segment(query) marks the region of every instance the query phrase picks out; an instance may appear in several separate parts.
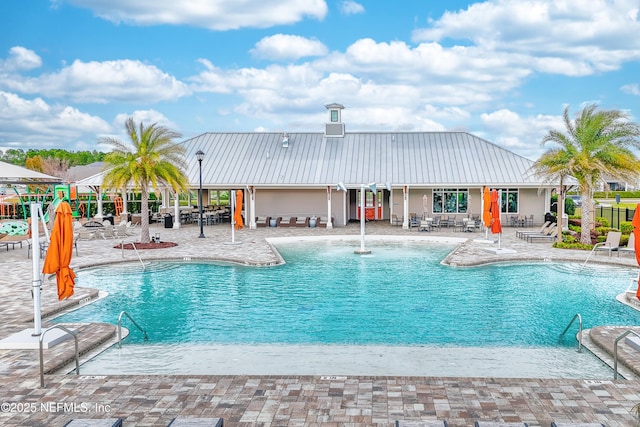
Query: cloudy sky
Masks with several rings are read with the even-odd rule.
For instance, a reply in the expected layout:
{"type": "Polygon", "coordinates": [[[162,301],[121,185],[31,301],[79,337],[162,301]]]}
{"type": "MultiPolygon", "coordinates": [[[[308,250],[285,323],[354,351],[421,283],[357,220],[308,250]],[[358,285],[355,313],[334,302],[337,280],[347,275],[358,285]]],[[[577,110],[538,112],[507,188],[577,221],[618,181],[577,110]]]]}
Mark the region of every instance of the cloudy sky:
{"type": "Polygon", "coordinates": [[[185,139],[209,131],[253,131],[322,132],[329,117],[324,105],[336,102],[345,105],[342,117],[348,131],[468,131],[533,160],[546,150],[539,143],[550,128],[563,129],[561,114],[567,104],[574,114],[587,103],[597,103],[601,108],[625,110],[637,122],[640,118],[640,47],[639,0],[492,0],[482,1],[402,0],[393,2],[368,0],[1,0],[0,9],[0,148],[62,148],[70,150],[107,149],[95,144],[99,135],[121,135],[126,117],[149,123],[157,122],[181,133],[185,139]]]}

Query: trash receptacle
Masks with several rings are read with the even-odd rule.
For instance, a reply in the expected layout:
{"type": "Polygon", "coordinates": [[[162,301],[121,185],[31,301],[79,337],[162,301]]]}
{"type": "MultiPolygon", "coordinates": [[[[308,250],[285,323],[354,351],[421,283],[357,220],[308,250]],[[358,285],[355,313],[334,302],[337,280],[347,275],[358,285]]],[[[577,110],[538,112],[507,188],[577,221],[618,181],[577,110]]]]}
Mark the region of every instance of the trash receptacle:
{"type": "Polygon", "coordinates": [[[164,228],[172,228],[173,226],[173,218],[171,214],[167,213],[164,217],[164,228]]]}
{"type": "Polygon", "coordinates": [[[548,212],[545,215],[545,222],[556,222],[556,218],[552,213],[548,212]]]}

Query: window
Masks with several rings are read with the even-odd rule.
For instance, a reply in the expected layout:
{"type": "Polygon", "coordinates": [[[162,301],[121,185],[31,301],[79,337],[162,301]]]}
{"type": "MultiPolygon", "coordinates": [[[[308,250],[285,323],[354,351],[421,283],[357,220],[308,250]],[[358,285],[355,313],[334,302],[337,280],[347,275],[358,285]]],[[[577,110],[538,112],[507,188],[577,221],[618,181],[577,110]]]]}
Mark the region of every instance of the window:
{"type": "Polygon", "coordinates": [[[330,112],[331,118],[331,122],[338,122],[339,120],[339,111],[337,110],[331,110],[330,112]]]}
{"type": "Polygon", "coordinates": [[[519,196],[518,189],[501,189],[502,196],[501,199],[501,213],[518,213],[519,209],[519,196]]]}
{"type": "Polygon", "coordinates": [[[468,213],[468,189],[433,189],[433,213],[468,213]]]}
{"type": "Polygon", "coordinates": [[[225,206],[229,206],[229,191],[210,190],[209,192],[210,204],[212,205],[225,206]]]}

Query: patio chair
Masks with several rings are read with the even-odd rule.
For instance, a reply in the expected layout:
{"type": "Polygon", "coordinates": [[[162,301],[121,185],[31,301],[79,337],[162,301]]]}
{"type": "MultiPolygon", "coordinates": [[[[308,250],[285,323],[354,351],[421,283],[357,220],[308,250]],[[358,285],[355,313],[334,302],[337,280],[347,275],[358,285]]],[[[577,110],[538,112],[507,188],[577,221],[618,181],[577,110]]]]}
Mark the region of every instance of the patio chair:
{"type": "Polygon", "coordinates": [[[550,427],[606,427],[604,424],[600,423],[581,423],[561,422],[552,422],[550,427]]]}
{"type": "Polygon", "coordinates": [[[308,227],[309,225],[309,217],[301,216],[297,216],[299,217],[295,217],[295,221],[293,224],[293,226],[298,227],[308,227]]]}
{"type": "Polygon", "coordinates": [[[621,252],[625,252],[635,254],[635,237],[633,233],[631,233],[628,240],[627,245],[624,247],[619,247],[617,253],[618,251],[618,256],[619,258],[621,252]]]}
{"type": "Polygon", "coordinates": [[[420,219],[419,231],[431,231],[431,227],[433,220],[431,219],[422,219],[421,221],[420,219]]]}
{"type": "Polygon", "coordinates": [[[223,418],[197,418],[179,417],[174,419],[166,426],[177,427],[223,427],[223,418]]]}
{"type": "Polygon", "coordinates": [[[610,257],[612,251],[618,251],[621,237],[621,232],[608,231],[607,237],[605,241],[596,243],[593,248],[593,251],[607,251],[610,257]]]}
{"type": "Polygon", "coordinates": [[[448,424],[446,420],[434,420],[412,421],[408,421],[396,420],[395,427],[448,427],[448,424]]]}
{"type": "Polygon", "coordinates": [[[394,226],[398,226],[402,225],[403,219],[398,217],[396,214],[392,214],[391,219],[391,225],[394,226]]]}
{"type": "Polygon", "coordinates": [[[259,227],[267,227],[269,226],[270,218],[269,216],[257,216],[256,219],[256,226],[259,227]]]}
{"type": "Polygon", "coordinates": [[[122,418],[106,418],[104,419],[74,419],[63,425],[66,427],[122,427],[122,418]]]}

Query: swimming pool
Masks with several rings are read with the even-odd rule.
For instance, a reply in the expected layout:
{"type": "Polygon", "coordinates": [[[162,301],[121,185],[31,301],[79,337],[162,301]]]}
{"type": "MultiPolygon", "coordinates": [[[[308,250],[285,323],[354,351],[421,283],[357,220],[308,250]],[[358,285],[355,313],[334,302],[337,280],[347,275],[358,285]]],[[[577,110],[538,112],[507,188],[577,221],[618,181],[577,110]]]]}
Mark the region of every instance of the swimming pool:
{"type": "MultiPolygon", "coordinates": [[[[558,336],[576,313],[581,313],[585,328],[596,325],[635,325],[640,319],[639,313],[615,301],[615,296],[625,287],[632,273],[628,269],[563,263],[511,265],[507,264],[467,268],[453,268],[441,265],[440,261],[451,251],[452,245],[435,243],[391,242],[370,245],[373,254],[365,256],[353,254],[355,242],[302,242],[279,244],[278,249],[286,261],[286,265],[264,268],[208,263],[172,262],[152,263],[143,271],[138,263],[78,271],[78,286],[99,288],[109,293],[109,297],[57,318],[61,322],[101,321],[115,323],[121,310],[125,310],[149,332],[150,347],[166,345],[261,346],[266,351],[281,345],[296,346],[328,345],[411,348],[416,346],[484,349],[490,353],[504,353],[503,348],[533,349],[543,348],[549,351],[573,351],[576,342],[572,333],[559,345],[558,336]]],[[[142,343],[142,335],[133,330],[126,346],[142,343]]]]}

